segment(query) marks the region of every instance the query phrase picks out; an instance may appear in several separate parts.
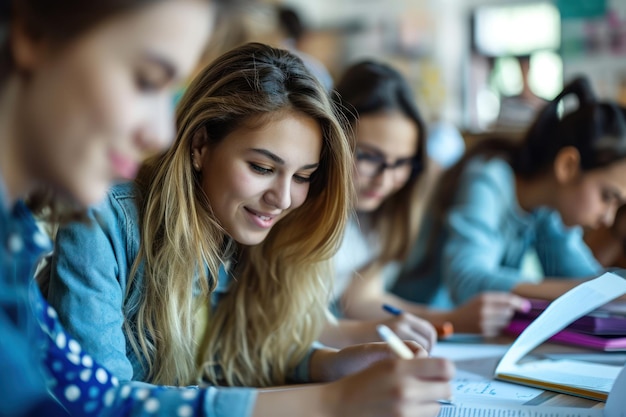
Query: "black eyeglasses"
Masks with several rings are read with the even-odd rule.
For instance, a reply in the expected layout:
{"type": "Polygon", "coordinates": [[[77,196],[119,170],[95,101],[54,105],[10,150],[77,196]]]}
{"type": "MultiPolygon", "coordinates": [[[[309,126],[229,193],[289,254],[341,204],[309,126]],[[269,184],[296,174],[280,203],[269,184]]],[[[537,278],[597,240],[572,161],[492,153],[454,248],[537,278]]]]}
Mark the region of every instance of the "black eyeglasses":
{"type": "Polygon", "coordinates": [[[396,178],[407,178],[411,173],[419,168],[419,162],[415,157],[399,159],[392,163],[388,163],[383,156],[364,152],[357,149],[355,156],[356,158],[356,165],[359,175],[372,178],[380,175],[386,170],[391,170],[396,174],[396,178]]]}

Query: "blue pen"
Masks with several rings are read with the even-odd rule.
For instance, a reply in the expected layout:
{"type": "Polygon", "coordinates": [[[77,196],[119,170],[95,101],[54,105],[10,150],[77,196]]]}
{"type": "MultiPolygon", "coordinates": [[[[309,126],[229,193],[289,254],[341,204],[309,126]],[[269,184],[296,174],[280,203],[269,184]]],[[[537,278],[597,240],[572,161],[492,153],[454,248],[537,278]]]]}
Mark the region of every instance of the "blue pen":
{"type": "Polygon", "coordinates": [[[402,310],[398,308],[387,304],[383,304],[382,307],[385,311],[393,315],[397,316],[403,313],[403,311],[402,310]]]}
{"type": "MultiPolygon", "coordinates": [[[[451,322],[446,322],[441,325],[433,325],[436,330],[438,338],[442,339],[450,337],[454,332],[453,326],[451,322]]],[[[395,316],[397,316],[403,313],[403,310],[393,306],[387,304],[383,304],[382,307],[385,311],[395,316]]]]}

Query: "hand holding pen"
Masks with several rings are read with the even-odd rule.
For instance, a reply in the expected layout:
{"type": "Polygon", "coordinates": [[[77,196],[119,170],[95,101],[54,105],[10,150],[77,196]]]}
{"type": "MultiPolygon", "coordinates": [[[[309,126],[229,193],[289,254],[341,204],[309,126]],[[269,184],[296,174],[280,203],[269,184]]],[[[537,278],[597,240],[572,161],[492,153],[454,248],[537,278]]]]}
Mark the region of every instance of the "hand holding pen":
{"type": "MultiPolygon", "coordinates": [[[[440,399],[449,397],[451,393],[450,380],[454,372],[454,366],[450,361],[442,358],[417,358],[405,360],[394,357],[388,357],[375,362],[364,369],[334,382],[320,385],[319,389],[323,391],[320,400],[332,412],[328,415],[347,417],[377,417],[386,415],[420,417],[437,417],[441,407],[440,399]]],[[[411,347],[407,350],[412,353],[411,347]]]]}
{"type": "MultiPolygon", "coordinates": [[[[408,347],[393,331],[384,325],[377,325],[377,331],[383,341],[387,342],[392,351],[401,359],[409,360],[417,358],[408,347]]],[[[442,404],[453,404],[452,396],[450,395],[436,401],[442,404]]]]}
{"type": "MultiPolygon", "coordinates": [[[[444,339],[452,336],[454,332],[454,328],[451,322],[445,322],[439,325],[430,323],[434,326],[436,331],[438,339],[444,339]]],[[[383,304],[382,308],[389,313],[396,316],[400,315],[404,313],[401,309],[387,304],[383,304]]]]}
{"type": "Polygon", "coordinates": [[[429,322],[409,313],[404,312],[396,307],[386,304],[381,307],[387,312],[394,316],[394,319],[383,322],[386,326],[390,328],[403,339],[408,340],[414,340],[422,345],[426,350],[430,351],[436,342],[437,338],[442,339],[450,336],[453,332],[452,324],[447,322],[440,326],[434,326],[429,322]]]}

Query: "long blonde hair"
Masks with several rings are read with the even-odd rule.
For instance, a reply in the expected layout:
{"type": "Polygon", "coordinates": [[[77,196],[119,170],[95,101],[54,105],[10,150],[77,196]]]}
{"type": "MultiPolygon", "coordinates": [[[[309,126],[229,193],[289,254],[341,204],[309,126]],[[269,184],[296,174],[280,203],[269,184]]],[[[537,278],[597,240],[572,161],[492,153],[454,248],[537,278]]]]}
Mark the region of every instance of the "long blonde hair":
{"type": "Polygon", "coordinates": [[[162,384],[193,384],[198,376],[214,384],[253,386],[267,386],[285,383],[289,374],[304,357],[326,321],[326,311],[332,278],[329,261],[339,245],[353,194],[350,176],[352,168],[352,151],[338,113],[317,80],[308,72],[299,58],[289,52],[252,42],[224,54],[197,76],[181,100],[177,112],[178,135],[174,144],[166,153],[147,161],[136,179],[140,189],[141,245],[126,292],[139,282],[134,279],[141,271],[144,275],[140,302],[124,308],[137,313],[126,321],[125,330],[135,351],[145,358],[150,382],[162,384]],[[324,135],[319,167],[312,180],[306,202],[274,226],[265,241],[253,247],[235,247],[234,251],[227,251],[229,238],[222,229],[200,185],[200,174],[193,169],[191,158],[192,138],[199,129],[205,129],[211,145],[219,142],[251,120],[264,121],[284,110],[298,112],[317,120],[324,135]],[[194,299],[210,304],[210,293],[215,286],[219,269],[228,260],[232,260],[235,282],[210,317],[200,349],[194,341],[194,317],[198,304],[194,299]],[[210,278],[204,279],[207,266],[210,278]]]}

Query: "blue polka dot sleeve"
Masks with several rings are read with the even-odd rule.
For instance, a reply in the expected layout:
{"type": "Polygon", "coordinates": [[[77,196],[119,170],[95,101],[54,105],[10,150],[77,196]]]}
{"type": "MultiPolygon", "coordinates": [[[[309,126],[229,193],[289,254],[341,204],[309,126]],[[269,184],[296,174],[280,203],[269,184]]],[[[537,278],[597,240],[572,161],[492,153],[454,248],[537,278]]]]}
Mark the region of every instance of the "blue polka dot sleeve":
{"type": "Polygon", "coordinates": [[[56,312],[43,298],[34,284],[30,292],[31,304],[39,324],[41,333],[36,339],[42,341],[41,350],[44,367],[48,373],[47,385],[54,396],[68,411],[72,416],[161,416],[184,417],[201,416],[230,417],[251,415],[256,396],[256,391],[248,388],[210,388],[156,386],[134,381],[121,383],[89,355],[81,350],[80,344],[66,333],[58,321],[56,312]]]}

